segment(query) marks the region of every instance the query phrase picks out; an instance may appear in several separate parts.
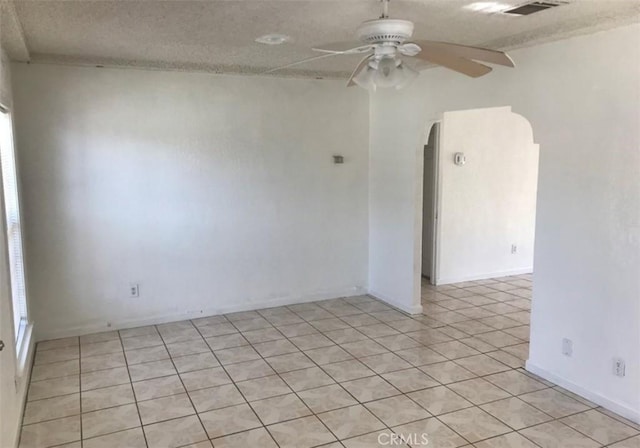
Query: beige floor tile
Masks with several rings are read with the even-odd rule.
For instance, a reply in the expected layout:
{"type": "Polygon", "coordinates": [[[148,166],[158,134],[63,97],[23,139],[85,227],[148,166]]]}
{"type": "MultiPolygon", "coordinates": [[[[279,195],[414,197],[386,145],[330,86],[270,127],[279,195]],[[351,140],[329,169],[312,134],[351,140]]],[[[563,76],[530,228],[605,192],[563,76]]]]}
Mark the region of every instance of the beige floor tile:
{"type": "Polygon", "coordinates": [[[31,375],[31,381],[34,382],[48,379],[52,379],[67,376],[76,375],[80,373],[80,363],[78,359],[74,359],[72,360],[62,361],[53,363],[34,366],[33,367],[31,375]]]}
{"type": "Polygon", "coordinates": [[[387,382],[382,378],[378,376],[373,376],[354,380],[341,383],[344,388],[359,401],[362,403],[401,394],[400,391],[387,382]]]}
{"type": "Polygon", "coordinates": [[[317,367],[312,367],[305,369],[292,371],[280,374],[281,376],[293,390],[297,392],[326,385],[333,384],[334,380],[321,369],[317,367]]]}
{"type": "Polygon", "coordinates": [[[180,379],[176,374],[172,376],[164,377],[136,382],[133,383],[133,387],[137,401],[140,401],[163,397],[185,392],[185,390],[180,379]]]}
{"type": "Polygon", "coordinates": [[[194,328],[187,328],[177,329],[173,331],[162,331],[161,336],[163,340],[167,345],[192,340],[201,340],[202,336],[208,336],[208,326],[202,326],[198,331],[194,328]]]}
{"type": "Polygon", "coordinates": [[[146,448],[147,446],[142,428],[139,427],[114,433],[83,440],[83,447],[86,448],[137,448],[146,448]]]}
{"type": "Polygon", "coordinates": [[[503,372],[484,377],[484,379],[501,388],[514,395],[519,395],[547,388],[547,386],[522,373],[514,370],[503,372]]]}
{"type": "Polygon", "coordinates": [[[80,393],[66,395],[40,400],[27,402],[24,413],[23,424],[31,424],[80,414],[80,393]]]}
{"type": "Polygon", "coordinates": [[[405,334],[399,334],[397,335],[391,335],[374,339],[378,343],[389,350],[396,351],[416,347],[421,345],[419,343],[405,334]]]}
{"type": "Polygon", "coordinates": [[[491,358],[484,354],[473,356],[470,357],[457,359],[455,362],[475,374],[482,376],[509,370],[509,367],[491,358]]]}
{"type": "Polygon", "coordinates": [[[481,354],[477,350],[462,343],[458,341],[450,341],[432,345],[429,347],[446,358],[451,360],[481,354]]]}
{"type": "Polygon", "coordinates": [[[165,344],[163,340],[158,334],[149,334],[122,339],[122,345],[126,351],[127,350],[143,348],[156,346],[165,344]]]}
{"type": "Polygon", "coordinates": [[[446,358],[432,350],[425,347],[416,347],[396,352],[396,354],[411,364],[417,367],[440,362],[446,361],[446,358]]]}
{"type": "Polygon", "coordinates": [[[411,443],[413,447],[430,446],[440,448],[455,448],[464,446],[468,443],[461,437],[436,418],[430,418],[423,420],[391,428],[395,433],[410,441],[418,443],[411,443]]]}
{"type": "Polygon", "coordinates": [[[278,340],[253,344],[254,349],[263,357],[267,357],[287,354],[292,353],[299,352],[298,348],[286,339],[280,339],[278,340]]]}
{"type": "Polygon", "coordinates": [[[268,425],[288,420],[291,420],[311,415],[311,412],[300,398],[294,394],[288,394],[251,402],[251,406],[255,412],[265,425],[268,425]]]}
{"type": "Polygon", "coordinates": [[[123,347],[121,342],[118,338],[114,340],[92,343],[83,344],[81,348],[82,356],[94,356],[113,353],[118,353],[123,351],[123,347]]]}
{"type": "Polygon", "coordinates": [[[639,432],[631,427],[599,412],[596,410],[592,410],[566,417],[560,421],[599,442],[606,445],[637,435],[639,432]]]}
{"type": "Polygon", "coordinates": [[[366,340],[358,341],[354,342],[344,343],[340,345],[341,347],[353,356],[357,358],[361,358],[379,354],[384,353],[388,353],[388,350],[383,346],[372,340],[368,339],[366,340]]]}
{"type": "Polygon", "coordinates": [[[525,366],[525,361],[514,356],[508,353],[501,350],[497,350],[495,351],[487,352],[486,355],[512,368],[521,368],[525,366]]]}
{"type": "Polygon", "coordinates": [[[396,426],[427,418],[431,416],[427,411],[404,395],[401,395],[366,403],[365,406],[369,410],[388,426],[396,426]]]}
{"type": "Polygon", "coordinates": [[[515,397],[513,397],[486,404],[481,406],[482,409],[500,420],[514,429],[517,430],[543,423],[552,420],[552,417],[540,411],[515,397]]]}
{"type": "Polygon", "coordinates": [[[519,431],[524,436],[542,448],[596,448],[601,446],[600,444],[578,432],[558,421],[553,421],[519,431]]]}
{"type": "Polygon", "coordinates": [[[319,365],[323,365],[347,360],[352,359],[354,357],[340,347],[336,345],[332,346],[324,347],[307,350],[305,352],[306,355],[319,365]]]}
{"type": "Polygon", "coordinates": [[[411,393],[407,395],[435,416],[455,411],[473,406],[473,404],[464,398],[456,394],[456,393],[444,386],[440,386],[411,393]]]}
{"type": "Polygon", "coordinates": [[[79,346],[79,337],[66,337],[68,338],[63,338],[51,340],[46,341],[38,342],[36,346],[36,351],[42,351],[70,347],[75,347],[79,346]]]}
{"type": "Polygon", "coordinates": [[[325,333],[325,335],[337,344],[341,344],[352,343],[352,342],[368,340],[368,337],[354,328],[345,328],[343,329],[335,330],[325,333]]]}
{"type": "Polygon", "coordinates": [[[135,404],[129,404],[125,405],[82,414],[82,429],[84,438],[90,438],[110,433],[140,426],[140,420],[138,414],[137,408],[135,404]]]}
{"type": "Polygon", "coordinates": [[[138,408],[141,420],[144,425],[186,416],[196,414],[188,395],[184,393],[161,398],[138,402],[138,408]]]}
{"type": "Polygon", "coordinates": [[[300,397],[313,412],[318,413],[324,412],[357,404],[356,400],[338,384],[333,384],[326,386],[320,387],[303,391],[298,393],[300,397]]]}
{"type": "Polygon", "coordinates": [[[218,350],[237,347],[247,345],[250,343],[245,339],[243,335],[239,333],[231,333],[233,334],[220,335],[218,336],[206,337],[205,340],[212,350],[218,350]]]}
{"type": "Polygon", "coordinates": [[[80,416],[72,416],[65,418],[22,426],[20,442],[19,448],[36,448],[47,447],[77,441],[81,439],[81,429],[80,416]]]}
{"type": "Polygon", "coordinates": [[[302,323],[294,324],[289,325],[277,326],[278,331],[279,331],[288,338],[292,338],[312,334],[318,334],[317,330],[306,322],[302,323]]]}
{"type": "Polygon", "coordinates": [[[289,340],[300,349],[304,351],[322,347],[326,347],[335,345],[333,341],[326,337],[318,333],[314,334],[310,334],[299,336],[294,337],[290,337],[289,340]]]}
{"type": "Polygon", "coordinates": [[[353,406],[339,409],[323,413],[318,415],[320,419],[331,431],[339,439],[343,439],[365,434],[378,430],[384,429],[384,424],[362,405],[355,405],[353,406]]]}
{"type": "Polygon", "coordinates": [[[275,396],[287,394],[292,392],[285,382],[277,375],[273,375],[271,376],[254,379],[236,383],[236,385],[240,390],[244,397],[249,401],[254,401],[275,396]]]}
{"type": "Polygon", "coordinates": [[[508,434],[489,439],[475,444],[475,448],[537,448],[539,447],[518,433],[513,432],[508,434]]]}
{"type": "Polygon", "coordinates": [[[131,382],[128,370],[125,366],[113,369],[103,370],[87,373],[82,373],[80,378],[82,391],[86,391],[94,389],[118,385],[130,383],[131,382]]]}
{"type": "Polygon", "coordinates": [[[293,353],[270,357],[265,359],[274,370],[279,373],[288,372],[294,370],[298,370],[315,366],[315,365],[303,352],[293,353]]]}
{"type": "Polygon", "coordinates": [[[238,332],[237,328],[231,323],[220,322],[222,323],[200,326],[199,329],[200,334],[206,338],[228,335],[233,334],[237,334],[238,332]]]}
{"type": "Polygon", "coordinates": [[[80,363],[82,373],[87,373],[100,370],[104,370],[121,367],[126,367],[125,355],[123,352],[114,353],[89,357],[82,356],[80,363]]]}
{"type": "Polygon", "coordinates": [[[125,354],[126,360],[129,366],[136,364],[155,361],[161,360],[169,358],[169,354],[167,350],[164,346],[155,346],[157,347],[152,347],[133,350],[126,351],[125,354]]]}
{"type": "Polygon", "coordinates": [[[258,360],[248,361],[227,365],[226,370],[229,376],[236,382],[241,381],[258,378],[266,376],[274,375],[275,371],[262,359],[256,359],[258,360]]]}
{"type": "Polygon", "coordinates": [[[206,369],[183,373],[179,375],[187,391],[192,391],[231,383],[231,380],[222,367],[215,367],[214,368],[206,369]]]}
{"type": "Polygon", "coordinates": [[[473,379],[451,384],[448,385],[449,388],[473,403],[473,404],[478,405],[510,397],[510,394],[481,378],[473,379]]]}
{"type": "Polygon", "coordinates": [[[609,448],[640,448],[640,436],[636,436],[616,443],[610,446],[609,448]]]}
{"type": "Polygon", "coordinates": [[[172,358],[189,355],[201,353],[206,353],[211,351],[205,340],[201,338],[199,339],[188,340],[184,341],[171,343],[167,343],[166,347],[169,353],[172,358]]]}
{"type": "MultiPolygon", "coordinates": [[[[392,439],[392,437],[397,437],[394,432],[387,429],[383,429],[371,433],[347,439],[342,441],[342,445],[347,448],[372,448],[376,447],[380,448],[387,447],[397,447],[406,448],[408,444],[402,444],[396,439],[392,439]]],[[[336,448],[341,445],[336,444],[336,448]]]]}
{"type": "Polygon", "coordinates": [[[403,393],[406,393],[428,388],[438,386],[439,383],[416,368],[412,368],[383,374],[381,376],[403,393]]]}
{"type": "Polygon", "coordinates": [[[278,448],[278,447],[269,433],[263,427],[215,439],[214,440],[215,448],[237,448],[241,447],[246,448],[278,448]]]}
{"type": "Polygon", "coordinates": [[[474,378],[477,376],[461,366],[452,361],[448,361],[440,363],[432,364],[420,367],[420,370],[424,372],[442,384],[452,383],[474,378]]]}
{"type": "Polygon", "coordinates": [[[519,396],[519,398],[555,418],[561,418],[573,414],[585,411],[589,409],[589,407],[568,396],[553,389],[545,389],[530,393],[519,396]]]}
{"type": "Polygon", "coordinates": [[[281,448],[304,448],[319,447],[320,445],[329,443],[336,440],[330,431],[314,416],[311,416],[302,418],[272,425],[266,427],[281,448]]]}
{"type": "Polygon", "coordinates": [[[502,348],[504,347],[518,344],[523,341],[508,333],[498,330],[495,331],[479,334],[476,337],[498,348],[502,348]]]}
{"type": "Polygon", "coordinates": [[[80,382],[79,375],[72,375],[74,376],[69,376],[35,382],[31,383],[28,394],[28,401],[40,400],[42,399],[71,394],[80,392],[80,382]]]}
{"type": "Polygon", "coordinates": [[[248,404],[242,404],[234,406],[228,407],[199,414],[201,420],[209,437],[214,438],[252,429],[262,426],[258,418],[248,404]]]}
{"type": "Polygon", "coordinates": [[[128,329],[119,330],[120,337],[124,340],[124,339],[132,337],[146,336],[151,335],[157,335],[159,334],[154,324],[149,326],[139,327],[128,329]]]}
{"type": "Polygon", "coordinates": [[[109,331],[80,336],[80,344],[83,345],[100,342],[110,341],[119,339],[119,332],[115,330],[109,331]]]}
{"type": "Polygon", "coordinates": [[[229,406],[244,403],[244,399],[234,384],[228,384],[224,385],[192,391],[188,393],[198,413],[204,412],[229,406]]]}
{"type": "Polygon", "coordinates": [[[220,363],[226,366],[230,364],[247,361],[258,359],[260,359],[260,355],[250,346],[241,346],[237,347],[219,350],[215,350],[214,353],[218,359],[220,363]]]}
{"type": "Polygon", "coordinates": [[[242,333],[243,337],[252,344],[262,343],[277,340],[284,339],[285,337],[282,333],[275,328],[267,328],[263,329],[253,330],[242,333]]]}
{"type": "Polygon", "coordinates": [[[233,324],[239,331],[244,332],[259,329],[271,327],[273,326],[265,319],[261,317],[251,319],[247,319],[233,322],[233,324]]]}
{"type": "Polygon", "coordinates": [[[131,381],[138,381],[166,376],[174,375],[177,373],[173,363],[171,360],[162,360],[148,363],[136,364],[129,367],[129,374],[131,378],[131,381]]]}
{"type": "Polygon", "coordinates": [[[359,360],[377,373],[380,374],[401,370],[405,370],[411,368],[411,364],[410,364],[395,354],[390,352],[380,354],[361,358],[359,360]]]}
{"type": "Polygon", "coordinates": [[[220,365],[213,354],[210,352],[201,353],[172,358],[173,362],[179,374],[197,370],[201,370],[209,368],[216,367],[220,365]]]}
{"type": "Polygon", "coordinates": [[[149,448],[172,448],[183,447],[190,444],[194,444],[207,440],[207,436],[197,416],[189,416],[182,418],[176,419],[145,426],[144,431],[149,448]]]}
{"type": "Polygon", "coordinates": [[[335,381],[342,382],[375,375],[375,372],[370,369],[358,360],[348,360],[342,362],[334,363],[323,366],[323,368],[335,381]]]}
{"type": "Polygon", "coordinates": [[[467,440],[473,443],[484,439],[511,432],[511,429],[487,413],[476,407],[474,407],[439,416],[439,419],[467,440]]]}
{"type": "Polygon", "coordinates": [[[35,354],[34,361],[34,365],[38,365],[77,359],[80,357],[80,352],[78,346],[73,346],[71,347],[67,347],[47,350],[43,351],[39,351],[35,354]]]}
{"type": "Polygon", "coordinates": [[[82,393],[82,412],[88,412],[111,407],[118,406],[135,402],[135,400],[131,384],[124,384],[120,385],[86,391],[82,393]]]}

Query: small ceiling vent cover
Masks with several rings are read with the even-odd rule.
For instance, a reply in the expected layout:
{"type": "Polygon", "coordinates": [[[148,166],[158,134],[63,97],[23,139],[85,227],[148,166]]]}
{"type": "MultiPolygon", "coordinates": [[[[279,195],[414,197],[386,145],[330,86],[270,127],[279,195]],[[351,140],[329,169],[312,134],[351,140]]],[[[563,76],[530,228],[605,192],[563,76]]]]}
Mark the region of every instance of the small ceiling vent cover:
{"type": "Polygon", "coordinates": [[[512,9],[503,11],[503,13],[507,14],[518,15],[528,15],[549,9],[555,7],[559,6],[563,3],[539,2],[532,2],[517,7],[512,9]]]}

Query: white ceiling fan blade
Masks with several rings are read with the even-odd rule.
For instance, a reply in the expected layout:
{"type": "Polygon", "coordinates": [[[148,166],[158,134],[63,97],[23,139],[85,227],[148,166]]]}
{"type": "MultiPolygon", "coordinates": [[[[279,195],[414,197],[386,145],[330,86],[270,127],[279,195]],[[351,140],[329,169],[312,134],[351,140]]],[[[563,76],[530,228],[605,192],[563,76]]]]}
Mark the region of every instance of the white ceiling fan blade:
{"type": "Polygon", "coordinates": [[[367,55],[366,57],[361,60],[352,73],[347,84],[347,87],[350,87],[356,85],[355,81],[354,83],[354,78],[365,68],[366,68],[369,61],[371,57],[371,55],[367,55]]]}
{"type": "Polygon", "coordinates": [[[511,58],[504,52],[488,49],[450,43],[424,40],[414,42],[425,50],[433,50],[454,55],[460,57],[473,60],[481,61],[504,66],[511,67],[515,66],[511,58]]]}
{"type": "Polygon", "coordinates": [[[474,78],[482,76],[492,71],[492,68],[482,64],[441,51],[429,50],[424,49],[414,57],[420,59],[439,65],[474,78]]]}
{"type": "Polygon", "coordinates": [[[369,51],[374,47],[369,44],[364,45],[360,42],[337,42],[319,46],[321,47],[314,47],[313,50],[319,52],[337,54],[351,54],[364,53],[369,51]]]}
{"type": "Polygon", "coordinates": [[[317,56],[311,57],[304,59],[288,64],[271,69],[262,72],[259,74],[268,74],[277,71],[295,66],[309,62],[330,57],[339,55],[334,53],[324,54],[317,56]]]}

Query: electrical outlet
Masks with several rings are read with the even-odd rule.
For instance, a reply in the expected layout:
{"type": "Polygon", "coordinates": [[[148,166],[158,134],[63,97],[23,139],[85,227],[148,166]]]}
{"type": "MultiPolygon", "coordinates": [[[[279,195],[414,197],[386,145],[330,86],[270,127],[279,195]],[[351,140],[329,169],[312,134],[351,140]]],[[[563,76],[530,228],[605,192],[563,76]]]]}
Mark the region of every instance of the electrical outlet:
{"type": "Polygon", "coordinates": [[[516,254],[517,252],[517,245],[513,244],[512,244],[511,248],[511,252],[512,254],[516,254]]]}
{"type": "Polygon", "coordinates": [[[624,377],[625,375],[626,366],[625,361],[621,358],[614,358],[613,361],[613,374],[619,377],[624,377]]]}
{"type": "Polygon", "coordinates": [[[562,354],[568,357],[571,357],[573,352],[573,347],[572,340],[565,338],[562,341],[562,354]]]}
{"type": "Polygon", "coordinates": [[[131,283],[133,284],[130,284],[129,297],[134,298],[140,297],[139,296],[140,293],[139,288],[139,284],[135,283],[131,283]]]}

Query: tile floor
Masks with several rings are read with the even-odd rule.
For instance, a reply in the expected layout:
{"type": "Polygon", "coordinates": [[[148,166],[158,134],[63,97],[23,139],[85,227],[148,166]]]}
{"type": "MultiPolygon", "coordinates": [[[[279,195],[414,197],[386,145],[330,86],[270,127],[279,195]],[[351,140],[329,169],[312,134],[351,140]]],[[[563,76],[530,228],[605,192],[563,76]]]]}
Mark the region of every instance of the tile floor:
{"type": "Polygon", "coordinates": [[[43,342],[37,346],[20,447],[112,448],[213,447],[301,448],[318,446],[355,448],[380,446],[391,446],[392,435],[404,435],[410,446],[424,446],[423,434],[431,448],[475,447],[480,448],[640,448],[640,427],[522,370],[528,351],[531,276],[526,275],[436,287],[423,285],[424,315],[410,317],[366,296],[281,307],[43,342]]]}

